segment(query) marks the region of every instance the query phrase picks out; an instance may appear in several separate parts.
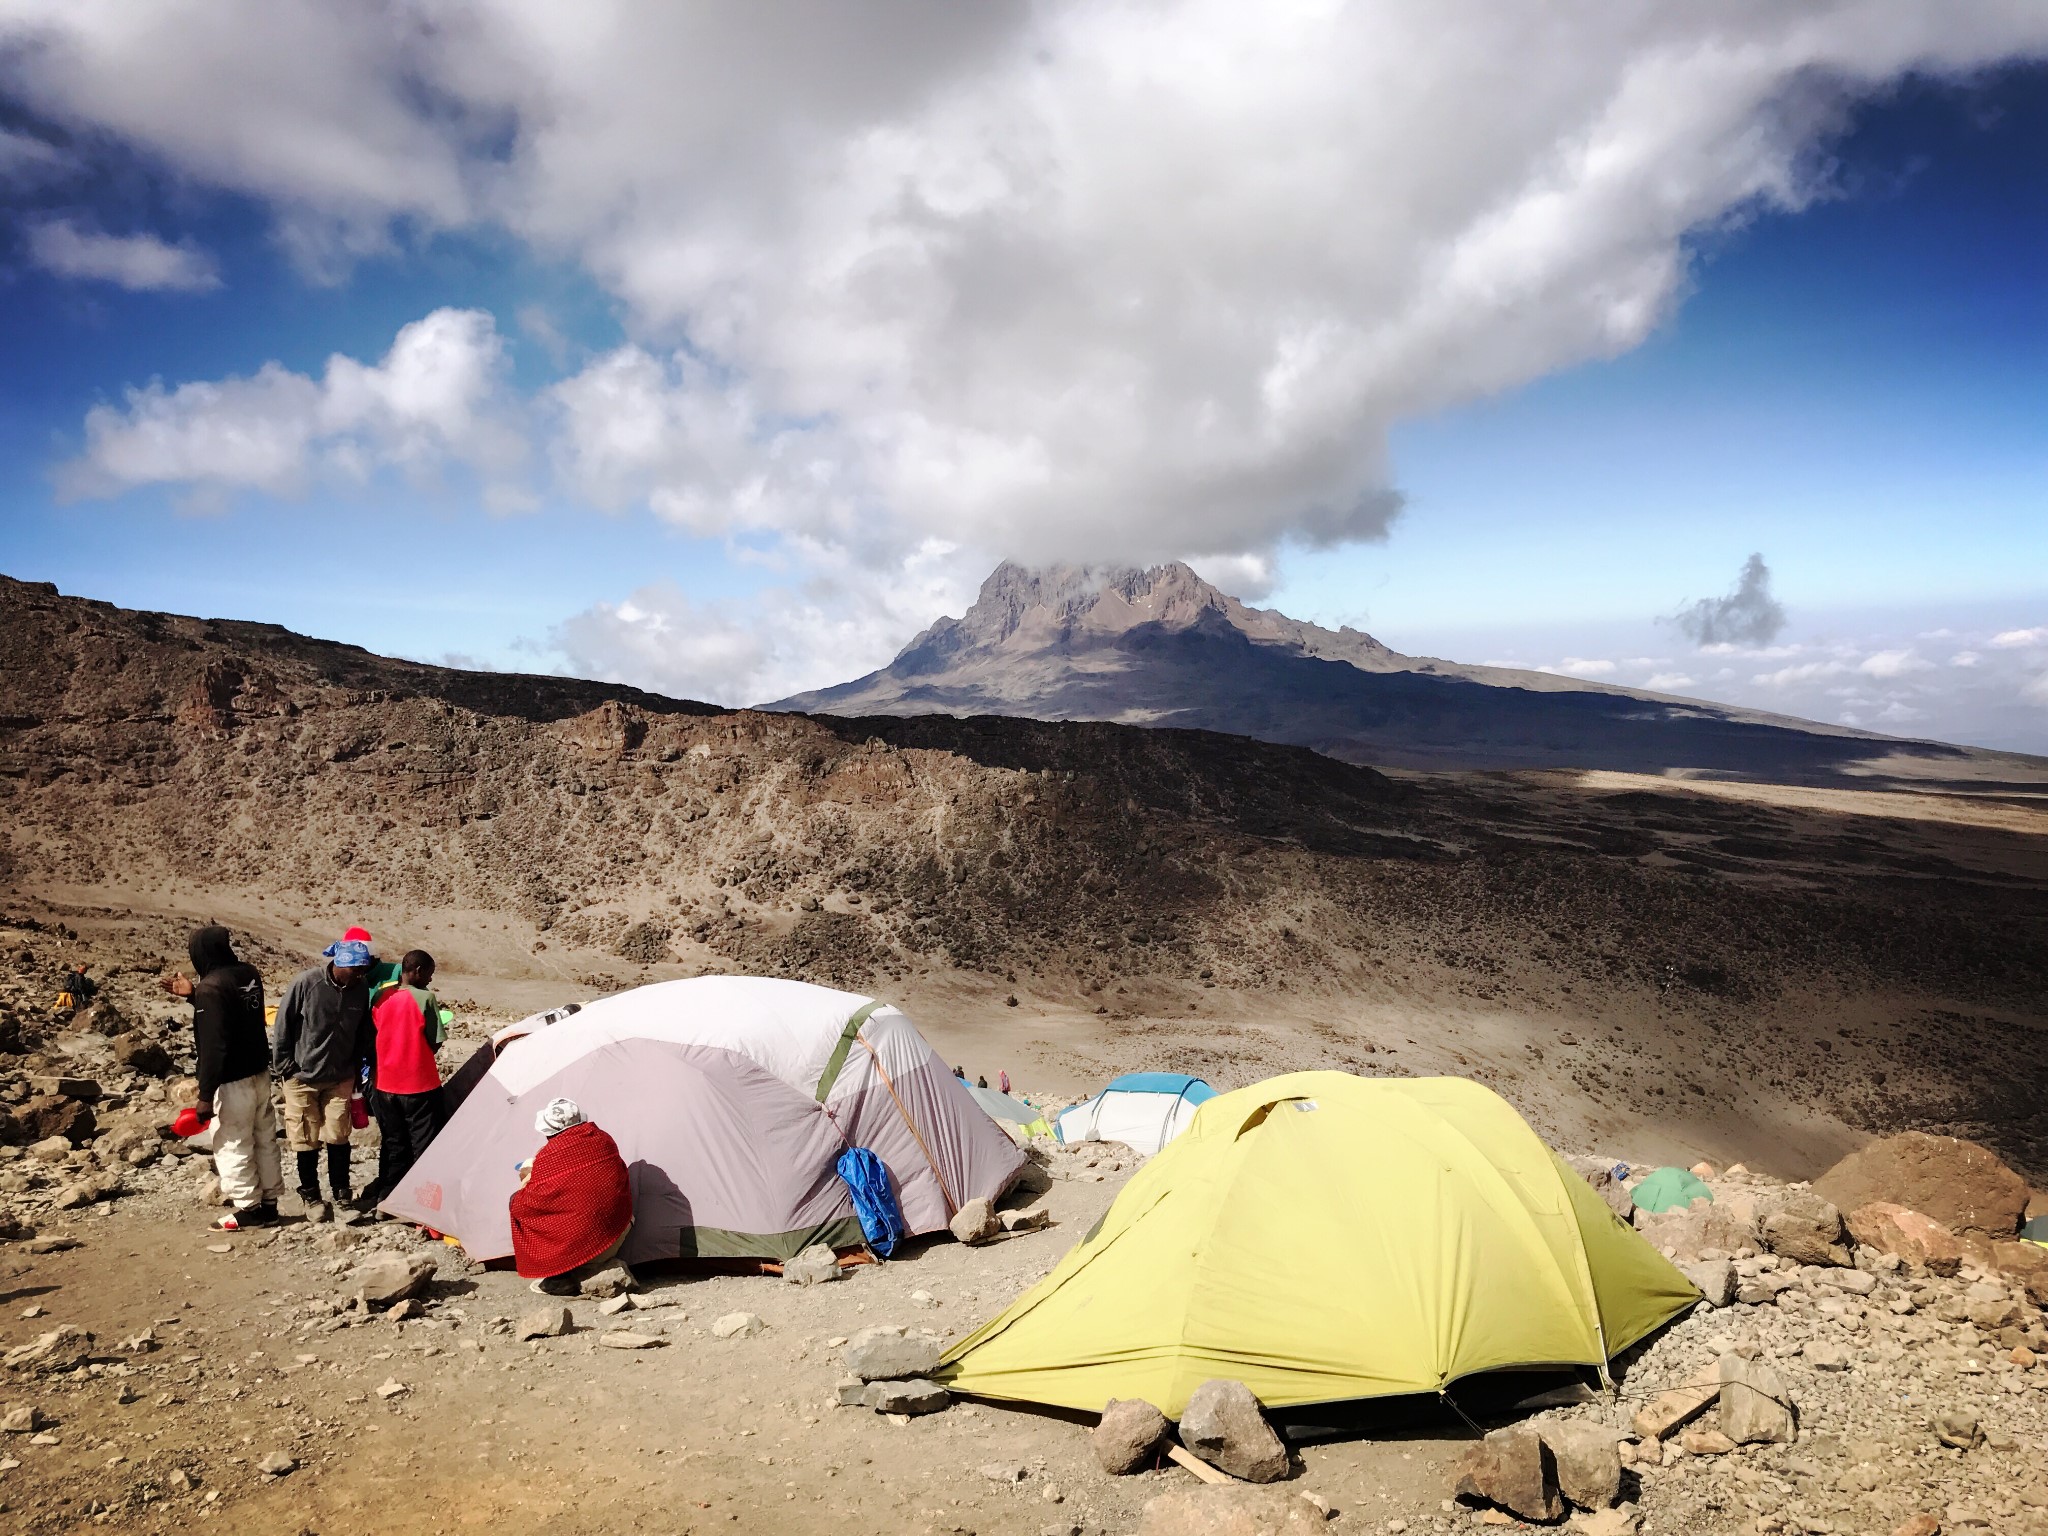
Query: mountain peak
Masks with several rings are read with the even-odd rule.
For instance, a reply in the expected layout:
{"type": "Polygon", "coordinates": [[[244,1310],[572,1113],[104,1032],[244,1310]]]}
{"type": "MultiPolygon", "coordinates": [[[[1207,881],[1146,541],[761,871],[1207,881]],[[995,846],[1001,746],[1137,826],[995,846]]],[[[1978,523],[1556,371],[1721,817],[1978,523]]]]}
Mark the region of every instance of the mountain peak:
{"type": "Polygon", "coordinates": [[[1235,602],[1179,561],[1145,569],[1127,566],[1060,564],[1031,568],[1006,560],[985,579],[974,604],[959,621],[943,620],[905,652],[949,624],[959,640],[978,647],[1002,644],[1023,630],[1065,635],[1079,625],[1113,634],[1146,622],[1181,624],[1194,621],[1204,609],[1226,614],[1235,602]]]}

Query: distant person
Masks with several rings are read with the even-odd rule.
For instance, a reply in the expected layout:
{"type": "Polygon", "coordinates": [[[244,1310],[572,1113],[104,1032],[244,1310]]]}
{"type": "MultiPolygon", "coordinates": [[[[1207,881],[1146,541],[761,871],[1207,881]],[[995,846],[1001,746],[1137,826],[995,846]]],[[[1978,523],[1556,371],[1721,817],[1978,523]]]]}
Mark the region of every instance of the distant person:
{"type": "MultiPolygon", "coordinates": [[[[546,1141],[531,1159],[519,1166],[521,1186],[509,1199],[512,1237],[517,1273],[532,1280],[533,1291],[557,1296],[579,1293],[582,1282],[614,1262],[630,1229],[633,1213],[630,1174],[612,1136],[585,1119],[575,1101],[557,1097],[539,1112],[534,1126],[546,1141]]],[[[628,1286],[636,1283],[629,1269],[620,1264],[628,1286]]]]}
{"type": "Polygon", "coordinates": [[[275,1224],[279,1218],[276,1202],[283,1189],[275,1115],[269,1081],[270,1050],[265,1031],[263,985],[259,974],[236,957],[227,928],[207,925],[194,932],[187,946],[195,977],[172,975],[162,979],[167,992],[192,1000],[198,1083],[196,1105],[201,1120],[214,1122],[213,1159],[223,1197],[234,1209],[213,1223],[215,1230],[228,1231],[275,1224]]]}
{"type": "Polygon", "coordinates": [[[965,1082],[966,1080],[966,1075],[963,1067],[957,1064],[951,1069],[955,1078],[965,1082]]]}
{"type": "Polygon", "coordinates": [[[396,1188],[446,1122],[445,1099],[436,1052],[440,1039],[440,1004],[430,989],[437,966],[432,956],[423,950],[407,951],[400,963],[400,983],[386,989],[371,1010],[375,1037],[372,1106],[380,1130],[379,1173],[360,1201],[363,1210],[373,1209],[396,1188]]]}
{"type": "Polygon", "coordinates": [[[982,1089],[988,1089],[990,1085],[985,1074],[978,1076],[976,1086],[982,1089]]]}
{"type": "Polygon", "coordinates": [[[286,1134],[297,1163],[298,1193],[311,1221],[331,1219],[333,1207],[321,1201],[318,1176],[321,1146],[325,1148],[329,1189],[335,1206],[353,1203],[350,1164],[351,1120],[349,1102],[374,1051],[367,976],[373,958],[367,941],[343,939],[325,948],[323,962],[300,973],[288,987],[276,1011],[274,1073],[283,1083],[286,1134]]]}
{"type": "Polygon", "coordinates": [[[1006,1069],[1000,1069],[998,1077],[998,1090],[1007,1095],[1012,1087],[1009,1075],[1006,1069]]]}
{"type": "Polygon", "coordinates": [[[81,959],[65,974],[60,985],[57,1007],[60,1011],[81,1009],[90,1006],[99,988],[89,975],[90,962],[81,959]]]}

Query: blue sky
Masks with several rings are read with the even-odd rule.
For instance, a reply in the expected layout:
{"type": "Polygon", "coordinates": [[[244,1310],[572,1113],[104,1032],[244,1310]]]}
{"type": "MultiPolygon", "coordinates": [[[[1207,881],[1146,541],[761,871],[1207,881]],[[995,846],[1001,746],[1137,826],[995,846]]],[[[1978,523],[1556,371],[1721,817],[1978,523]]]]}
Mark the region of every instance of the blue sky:
{"type": "MultiPolygon", "coordinates": [[[[136,108],[119,88],[162,43],[46,35],[47,55],[0,78],[0,327],[0,571],[132,606],[271,620],[400,655],[586,671],[740,703],[863,671],[971,590],[994,558],[1191,558],[1232,588],[1307,619],[1362,625],[1406,651],[1551,668],[1899,731],[2048,753],[2048,70],[2019,56],[2048,45],[1958,20],[1939,79],[1912,70],[1931,43],[1874,0],[1864,27],[1897,26],[1900,63],[1808,100],[1821,58],[1792,57],[1729,100],[1673,89],[1670,108],[1644,108],[1629,81],[1716,38],[1629,37],[1529,102],[1555,147],[1540,157],[1426,98],[1374,118],[1318,87],[1321,54],[1376,42],[1351,35],[1249,58],[1226,124],[1244,155],[1179,163],[1170,125],[1111,165],[1082,150],[976,204],[995,159],[971,147],[1135,111],[1083,64],[1130,42],[1083,5],[914,48],[904,77],[818,108],[819,82],[758,61],[759,143],[650,119],[623,149],[607,115],[667,112],[668,81],[551,79],[544,113],[525,74],[482,88],[478,60],[401,59],[389,38],[327,51],[363,77],[280,83],[268,52],[168,61],[161,98],[136,108]],[[1765,557],[1783,627],[1705,652],[1659,616],[1728,591],[1751,553],[1765,557]],[[290,159],[310,123],[387,162],[371,197],[334,158],[290,159]],[[1569,153],[1584,140],[1641,150],[1639,179],[1615,189],[1569,153]],[[440,70],[453,107],[416,115],[401,78],[440,70]],[[1563,198],[1567,234],[1532,239],[1513,220],[1563,198]],[[1436,164],[1394,167],[1389,145],[1438,143],[1436,164]],[[1297,147],[1324,131],[1335,148],[1295,176],[1297,147]],[[903,187],[922,175],[923,213],[897,225],[903,187]],[[1207,220],[1190,185],[1244,216],[1207,220]],[[1010,90],[1028,40],[1036,86],[1010,90]],[[319,118],[325,87],[353,107],[319,118]]],[[[1222,109],[1150,39],[1146,54],[1194,146],[1222,109]]],[[[1499,62],[1443,47],[1445,94],[1499,62]]]]}

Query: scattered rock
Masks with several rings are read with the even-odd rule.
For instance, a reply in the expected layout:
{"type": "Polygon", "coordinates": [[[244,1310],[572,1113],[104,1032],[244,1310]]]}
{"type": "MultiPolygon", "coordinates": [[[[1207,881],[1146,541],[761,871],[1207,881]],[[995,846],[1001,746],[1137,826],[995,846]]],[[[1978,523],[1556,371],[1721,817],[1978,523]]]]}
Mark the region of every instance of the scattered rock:
{"type": "Polygon", "coordinates": [[[1689,1454],[1707,1456],[1726,1454],[1736,1449],[1736,1442],[1721,1430],[1709,1427],[1696,1426],[1682,1431],[1679,1437],[1679,1443],[1689,1454]]]}
{"type": "Polygon", "coordinates": [[[807,1248],[783,1265],[783,1278],[786,1283],[805,1286],[839,1281],[843,1273],[839,1265],[835,1251],[828,1245],[818,1244],[807,1248]]]}
{"type": "Polygon", "coordinates": [[[1700,1413],[1720,1396],[1722,1379],[1718,1365],[1706,1368],[1682,1386],[1661,1392],[1633,1416],[1632,1426],[1636,1434],[1647,1440],[1660,1440],[1700,1413]]]}
{"type": "Polygon", "coordinates": [[[1720,1381],[1720,1431],[1736,1444],[1765,1443],[1791,1443],[1795,1438],[1796,1426],[1790,1398],[1775,1370],[1759,1361],[1749,1360],[1732,1351],[1721,1355],[1717,1368],[1720,1381]]]}
{"type": "Polygon", "coordinates": [[[1891,1536],[1941,1536],[1941,1523],[1938,1517],[1927,1513],[1919,1513],[1897,1526],[1891,1536]]]}
{"type": "Polygon", "coordinates": [[[1110,1399],[1091,1435],[1092,1448],[1099,1464],[1105,1472],[1115,1475],[1134,1473],[1148,1466],[1170,1433],[1169,1423],[1156,1407],[1143,1399],[1110,1399]]]}
{"type": "Polygon", "coordinates": [[[128,1033],[116,1037],[112,1042],[112,1050],[116,1061],[130,1070],[149,1077],[162,1078],[170,1076],[175,1069],[174,1060],[163,1046],[137,1033],[128,1033]]]}
{"type": "Polygon", "coordinates": [[[855,1335],[842,1353],[842,1363],[847,1371],[865,1381],[892,1380],[925,1376],[936,1369],[943,1350],[938,1342],[921,1336],[908,1336],[899,1331],[869,1329],[855,1335]]]}
{"type": "Polygon", "coordinates": [[[1813,1188],[1846,1210],[1881,1201],[1923,1214],[1957,1234],[1976,1232],[1987,1238],[2009,1238],[2017,1231],[2031,1194],[2025,1181],[1987,1148],[1966,1139],[1910,1131],[1879,1139],[1841,1160],[1816,1180],[1813,1188]]]}
{"type": "Polygon", "coordinates": [[[1020,1233],[1040,1230],[1048,1226],[1051,1220],[1050,1212],[1041,1206],[1000,1212],[999,1218],[1003,1231],[1011,1233],[1020,1233]]]}
{"type": "Polygon", "coordinates": [[[422,1293],[436,1272],[437,1266],[434,1259],[421,1256],[407,1257],[393,1256],[374,1260],[356,1269],[350,1278],[352,1294],[366,1305],[373,1308],[385,1307],[422,1293]]]}
{"type": "Polygon", "coordinates": [[[410,1393],[410,1387],[394,1378],[388,1378],[376,1390],[377,1397],[388,1400],[410,1393]]]}
{"type": "Polygon", "coordinates": [[[1001,1235],[1003,1227],[989,1199],[978,1197],[967,1202],[953,1216],[948,1225],[954,1237],[963,1244],[978,1245],[986,1243],[1001,1235]]]}
{"type": "Polygon", "coordinates": [[[95,1335],[69,1323],[40,1334],[29,1342],[8,1350],[0,1359],[0,1366],[14,1370],[27,1370],[46,1374],[73,1369],[89,1360],[95,1335]]]}
{"type": "Polygon", "coordinates": [[[863,1395],[865,1405],[879,1412],[915,1416],[939,1412],[950,1404],[950,1394],[945,1388],[927,1379],[916,1378],[905,1380],[871,1381],[866,1384],[863,1395]]]}
{"type": "Polygon", "coordinates": [[[1937,1416],[1932,1426],[1938,1440],[1944,1445],[1965,1450],[1975,1449],[1984,1438],[1978,1419],[1973,1415],[1961,1412],[1950,1412],[1937,1416]]]}
{"type": "Polygon", "coordinates": [[[839,1379],[834,1388],[835,1400],[839,1406],[864,1406],[867,1384],[857,1376],[849,1375],[839,1379]]]}
{"type": "Polygon", "coordinates": [[[734,1312],[719,1317],[711,1324],[711,1331],[714,1337],[721,1339],[740,1337],[751,1337],[766,1330],[767,1324],[756,1314],[748,1312],[734,1312]]]}
{"type": "Polygon", "coordinates": [[[615,1329],[602,1333],[597,1341],[600,1346],[617,1349],[636,1350],[654,1348],[664,1344],[665,1340],[657,1335],[615,1329]]]}
{"type": "Polygon", "coordinates": [[[295,1470],[299,1464],[295,1458],[280,1451],[270,1451],[257,1462],[257,1470],[269,1477],[276,1478],[285,1476],[295,1470]]]}
{"type": "Polygon", "coordinates": [[[614,1261],[580,1282],[579,1292],[582,1296],[594,1298],[609,1298],[632,1291],[638,1285],[635,1278],[625,1264],[614,1261]]]}
{"type": "Polygon", "coordinates": [[[1840,1342],[1823,1339],[1809,1341],[1803,1348],[1803,1357],[1814,1370],[1837,1372],[1848,1370],[1853,1360],[1852,1352],[1840,1342]]]}
{"type": "Polygon", "coordinates": [[[634,1296],[628,1293],[605,1299],[599,1303],[596,1310],[602,1316],[611,1317],[635,1308],[634,1296]]]}
{"type": "Polygon", "coordinates": [[[1029,1474],[1029,1468],[1018,1463],[990,1463],[979,1467],[980,1476],[989,1481],[1006,1485],[1014,1485],[1025,1480],[1029,1474]]]}
{"type": "Polygon", "coordinates": [[[1180,1420],[1180,1439],[1189,1451],[1227,1473],[1248,1482],[1265,1483],[1284,1478],[1289,1468],[1288,1451],[1265,1419],[1260,1402],[1242,1382],[1215,1377],[1196,1387],[1180,1420]]]}
{"type": "Polygon", "coordinates": [[[1702,1292],[1708,1306],[1718,1309],[1729,1305],[1736,1299],[1737,1277],[1732,1263],[1724,1258],[1679,1264],[1680,1271],[1702,1292]]]}
{"type": "Polygon", "coordinates": [[[568,1306],[543,1308],[521,1315],[514,1328],[515,1341],[525,1341],[560,1336],[569,1332],[572,1325],[572,1315],[568,1306]]]}
{"type": "Polygon", "coordinates": [[[1453,1496],[1473,1498],[1500,1507],[1526,1520],[1551,1521],[1565,1514],[1553,1455],[1533,1426],[1524,1423],[1489,1432],[1481,1443],[1472,1446],[1454,1469],[1453,1496]]]}
{"type": "Polygon", "coordinates": [[[8,1409],[0,1418],[0,1433],[11,1434],[33,1434],[48,1426],[52,1421],[35,1405],[23,1405],[8,1409]]]}

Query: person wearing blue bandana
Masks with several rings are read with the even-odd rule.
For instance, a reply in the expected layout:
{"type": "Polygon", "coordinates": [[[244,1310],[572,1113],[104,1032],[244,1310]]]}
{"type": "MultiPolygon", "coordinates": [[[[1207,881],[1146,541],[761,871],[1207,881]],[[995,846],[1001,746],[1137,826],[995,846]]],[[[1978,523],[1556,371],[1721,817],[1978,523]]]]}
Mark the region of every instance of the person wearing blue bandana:
{"type": "Polygon", "coordinates": [[[373,963],[368,941],[344,938],[324,949],[324,961],[295,977],[278,1006],[274,1028],[272,1073],[283,1082],[286,1138],[297,1162],[298,1192],[310,1220],[331,1219],[334,1206],[353,1202],[350,1162],[351,1123],[348,1102],[374,1049],[367,973],[373,963]],[[325,1150],[331,1204],[321,1201],[318,1175],[321,1149],[325,1150]]]}

